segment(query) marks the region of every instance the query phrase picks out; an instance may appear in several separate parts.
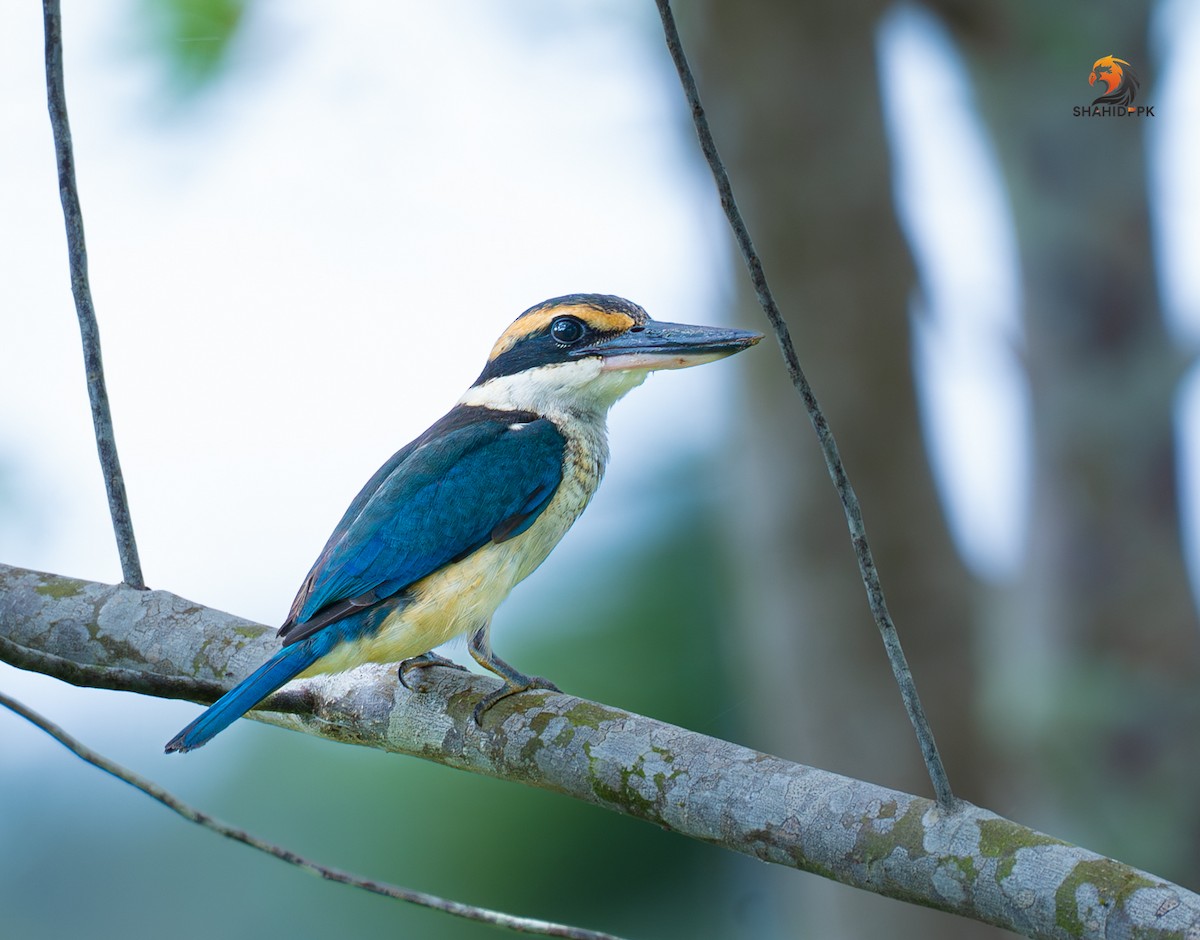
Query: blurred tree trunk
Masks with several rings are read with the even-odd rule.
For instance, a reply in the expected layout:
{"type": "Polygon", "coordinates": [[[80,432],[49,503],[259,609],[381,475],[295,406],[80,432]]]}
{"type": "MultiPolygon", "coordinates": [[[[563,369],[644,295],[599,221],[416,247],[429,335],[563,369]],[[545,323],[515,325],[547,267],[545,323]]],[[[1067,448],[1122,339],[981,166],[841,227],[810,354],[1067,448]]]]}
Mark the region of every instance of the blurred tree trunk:
{"type": "Polygon", "coordinates": [[[999,799],[992,805],[1069,838],[1080,837],[1194,885],[1200,878],[1200,810],[1194,798],[1200,771],[1200,634],[1182,560],[1176,492],[1173,406],[1185,359],[1169,345],[1157,296],[1147,199],[1146,131],[1152,118],[1075,118],[1071,107],[1090,104],[1104,89],[1086,84],[1093,61],[1111,53],[1131,62],[1143,82],[1135,104],[1156,103],[1147,40],[1149,2],[1110,5],[1064,23],[1061,8],[1030,0],[981,8],[958,0],[935,2],[968,58],[985,119],[992,128],[1016,214],[1024,278],[1028,368],[1034,406],[1035,488],[1031,537],[1025,571],[1013,591],[1010,622],[996,625],[986,644],[995,655],[989,675],[995,742],[1010,769],[1009,807],[999,799]]]}
{"type": "MultiPolygon", "coordinates": [[[[883,584],[957,793],[982,802],[971,701],[970,584],[947,535],[923,449],[911,376],[907,308],[915,280],[912,263],[894,218],[874,52],[876,21],[887,5],[777,1],[748,7],[730,4],[680,5],[681,24],[712,124],[740,202],[809,377],[833,427],[863,508],[883,584]]],[[[766,348],[759,355],[745,429],[746,502],[739,508],[744,595],[738,633],[737,674],[756,677],[742,714],[751,745],[830,769],[922,793],[932,792],[865,599],[844,520],[801,403],[766,348]]],[[[769,879],[774,936],[970,938],[997,937],[1003,932],[921,909],[878,903],[816,879],[769,879]]],[[[747,282],[738,272],[738,304],[742,321],[761,327],[762,319],[747,282]]]]}
{"type": "MultiPolygon", "coordinates": [[[[1024,574],[1000,591],[970,581],[949,542],[923,451],[912,385],[907,305],[916,281],[894,215],[873,45],[884,4],[777,3],[746,7],[713,3],[679,10],[704,100],[742,207],[814,388],[830,419],[860,498],[888,597],[957,794],[1058,834],[1098,845],[1189,885],[1199,880],[1200,828],[1194,797],[1200,724],[1195,615],[1180,557],[1173,474],[1172,401],[1181,363],[1166,341],[1156,296],[1145,199],[1144,121],[1073,118],[1071,108],[1097,97],[1086,81],[1093,60],[1110,53],[1140,64],[1147,103],[1146,3],[1107,7],[1084,20],[1033,0],[1012,4],[934,3],[964,46],[1014,203],[1024,269],[1029,373],[1035,414],[1033,523],[1024,574]]],[[[762,681],[745,690],[749,743],[789,757],[900,787],[929,788],[867,608],[837,501],[795,395],[778,370],[762,363],[746,406],[746,505],[740,506],[743,600],[736,662],[762,681]]],[[[985,937],[1001,933],[937,915],[872,903],[810,878],[802,884],[776,881],[769,901],[779,936],[800,923],[812,937],[985,937]]],[[[739,271],[737,300],[743,321],[762,325],[749,285],[739,271]]]]}

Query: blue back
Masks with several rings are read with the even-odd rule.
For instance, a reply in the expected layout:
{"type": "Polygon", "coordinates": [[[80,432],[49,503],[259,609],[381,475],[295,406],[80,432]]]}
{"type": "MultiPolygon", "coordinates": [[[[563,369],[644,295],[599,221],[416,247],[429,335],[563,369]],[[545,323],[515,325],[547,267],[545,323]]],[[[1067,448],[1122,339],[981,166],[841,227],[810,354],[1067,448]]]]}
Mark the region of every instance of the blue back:
{"type": "Polygon", "coordinates": [[[474,407],[459,407],[390,459],[355,498],[305,580],[280,633],[290,645],[314,631],[403,591],[415,582],[492,541],[502,541],[524,532],[551,500],[561,480],[565,440],[550,420],[519,412],[503,412],[474,407]]]}

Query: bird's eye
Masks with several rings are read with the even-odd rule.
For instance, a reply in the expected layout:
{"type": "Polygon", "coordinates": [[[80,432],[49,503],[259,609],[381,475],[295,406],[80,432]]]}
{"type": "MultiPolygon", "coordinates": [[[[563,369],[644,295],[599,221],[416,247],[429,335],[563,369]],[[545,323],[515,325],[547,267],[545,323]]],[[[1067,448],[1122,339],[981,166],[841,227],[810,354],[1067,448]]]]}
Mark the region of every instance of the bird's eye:
{"type": "Polygon", "coordinates": [[[550,329],[551,335],[556,342],[562,345],[571,345],[578,342],[585,336],[587,329],[583,322],[572,316],[560,316],[552,321],[550,329]]]}

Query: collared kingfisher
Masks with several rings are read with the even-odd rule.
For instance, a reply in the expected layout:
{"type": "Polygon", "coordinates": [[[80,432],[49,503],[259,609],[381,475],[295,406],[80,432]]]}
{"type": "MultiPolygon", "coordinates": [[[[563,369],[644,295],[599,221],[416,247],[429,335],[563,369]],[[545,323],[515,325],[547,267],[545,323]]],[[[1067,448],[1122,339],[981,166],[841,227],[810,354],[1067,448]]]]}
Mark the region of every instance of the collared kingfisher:
{"type": "Polygon", "coordinates": [[[386,462],[355,497],[304,580],[279,633],[284,645],[275,655],[206,710],[166,745],[166,752],[195,750],[292,678],[344,671],[367,662],[400,662],[400,680],[413,668],[447,662],[431,650],[464,633],[473,659],[505,681],[475,707],[474,721],[503,697],[532,688],[558,689],[547,680],[523,674],[492,653],[488,632],[493,613],[515,585],[536,569],[584,510],[600,482],[608,455],[606,416],[610,407],[654,370],[683,368],[723,358],[757,343],[762,334],[743,330],[655,322],[637,304],[609,295],[578,294],[552,298],[525,311],[498,339],[480,376],[448,413],[386,462]]]}

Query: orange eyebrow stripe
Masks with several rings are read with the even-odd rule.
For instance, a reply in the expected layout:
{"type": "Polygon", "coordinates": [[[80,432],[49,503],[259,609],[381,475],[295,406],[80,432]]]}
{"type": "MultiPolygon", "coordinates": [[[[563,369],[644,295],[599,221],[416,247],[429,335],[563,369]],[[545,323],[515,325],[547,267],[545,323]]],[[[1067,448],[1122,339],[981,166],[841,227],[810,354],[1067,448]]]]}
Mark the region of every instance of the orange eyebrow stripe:
{"type": "Polygon", "coordinates": [[[519,318],[507,328],[497,341],[488,358],[489,363],[509,350],[525,337],[544,328],[557,316],[570,315],[577,317],[599,333],[618,333],[626,331],[636,324],[634,318],[624,313],[601,310],[589,305],[571,304],[535,310],[519,318]]]}

